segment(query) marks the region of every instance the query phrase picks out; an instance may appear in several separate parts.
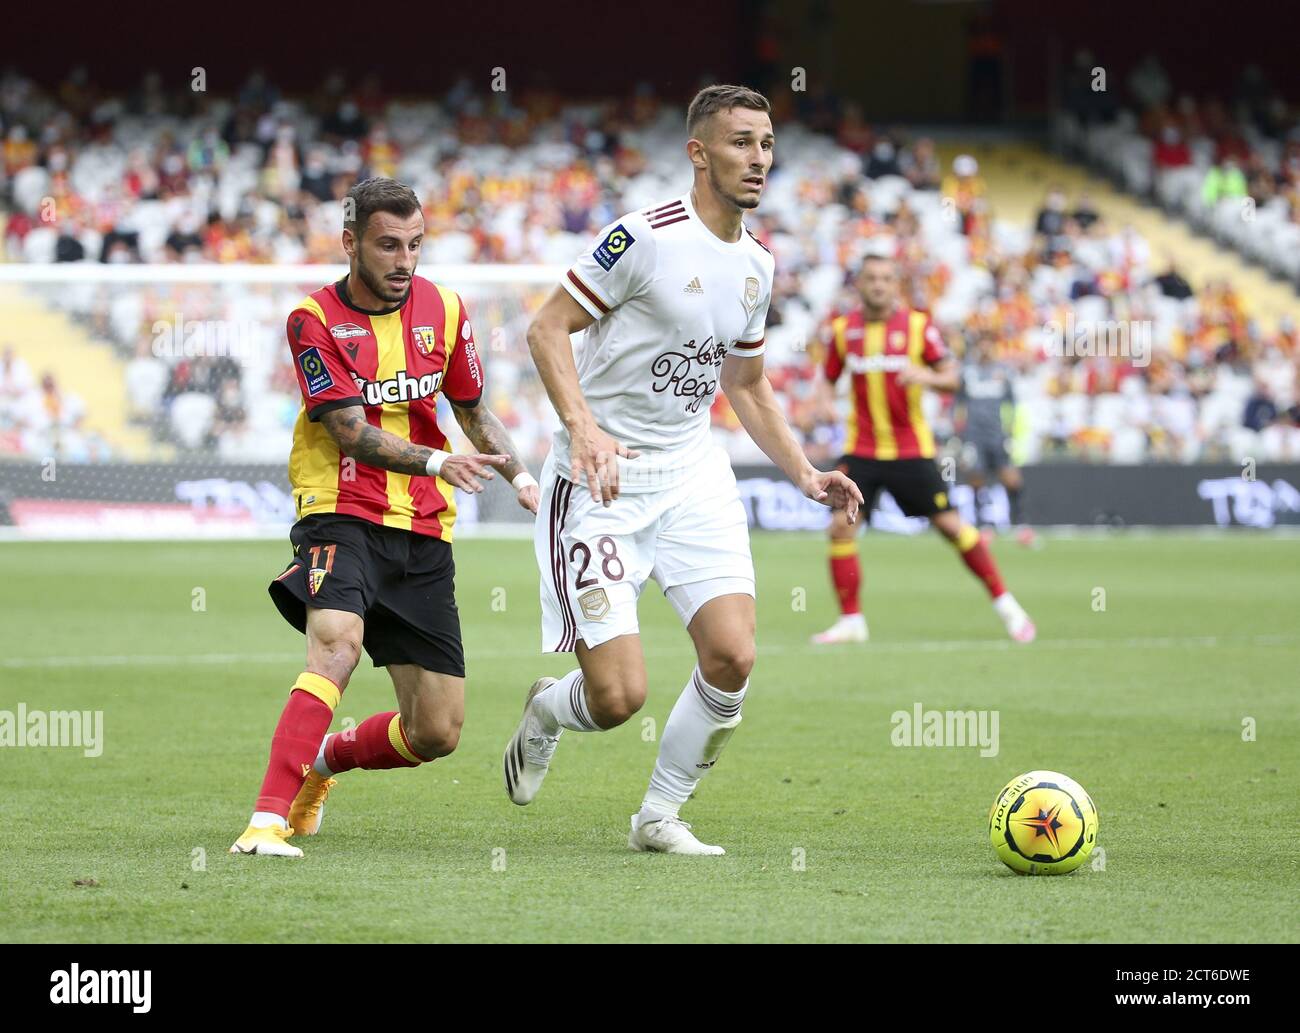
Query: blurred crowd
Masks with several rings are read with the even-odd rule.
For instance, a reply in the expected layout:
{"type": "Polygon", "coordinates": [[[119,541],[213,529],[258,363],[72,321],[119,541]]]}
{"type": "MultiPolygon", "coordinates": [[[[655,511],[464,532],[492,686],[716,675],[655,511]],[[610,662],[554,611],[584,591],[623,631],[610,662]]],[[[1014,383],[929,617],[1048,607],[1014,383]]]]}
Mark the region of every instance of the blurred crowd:
{"type": "MultiPolygon", "coordinates": [[[[825,462],[842,448],[842,414],[817,387],[826,315],[853,303],[850,281],[864,253],[896,255],[908,303],[931,310],[959,356],[984,337],[1013,374],[1017,409],[1007,428],[1018,462],[1057,457],[1119,462],[1257,457],[1299,460],[1296,327],[1262,330],[1230,283],[1192,284],[1130,227],[1111,225],[1088,196],[1051,188],[1031,226],[999,220],[977,161],[969,154],[941,161],[934,141],[870,124],[853,104],[836,104],[804,119],[788,97],[776,97],[777,161],[762,205],[746,222],[777,258],[766,354],[769,374],[812,458],[825,462]],[[1084,343],[1118,325],[1131,329],[1145,353],[1101,354],[1084,343]]],[[[629,97],[579,104],[540,92],[517,97],[458,86],[436,103],[385,98],[375,83],[332,76],[310,97],[283,97],[265,77],[253,75],[234,98],[167,92],[152,74],[127,96],[101,96],[76,72],[53,94],[12,75],[0,81],[0,236],[8,261],[39,263],[338,263],[339,201],[356,178],[384,173],[411,183],[423,200],[428,231],[422,261],[426,265],[566,264],[616,215],[685,192],[690,176],[682,155],[683,111],[645,87],[629,97]]],[[[32,288],[32,293],[116,347],[124,363],[128,419],[165,453],[282,462],[299,402],[282,338],[283,314],[319,281],[299,284],[85,285],[32,288]]],[[[549,285],[521,273],[518,283],[487,284],[467,268],[453,285],[467,300],[487,369],[492,402],[534,467],[544,458],[554,417],[527,357],[522,331],[549,285]]],[[[42,391],[48,441],[50,393],[28,374],[0,403],[0,452],[33,452],[42,391]]],[[[737,462],[763,460],[721,397],[712,411],[716,435],[737,462]]],[[[950,400],[927,395],[926,405],[941,439],[959,447],[950,400]]],[[[70,421],[78,406],[69,398],[57,422],[70,421]]]]}
{"type": "Polygon", "coordinates": [[[1154,199],[1170,212],[1184,218],[1300,286],[1300,109],[1254,64],[1243,66],[1229,95],[1198,98],[1178,90],[1156,56],[1148,56],[1131,70],[1121,91],[1096,91],[1088,85],[1095,76],[1092,55],[1082,51],[1076,58],[1059,127],[1062,144],[1109,171],[1129,190],[1154,199]]]}
{"type": "Polygon", "coordinates": [[[111,458],[111,450],[101,437],[85,426],[85,404],[80,396],[63,388],[54,372],[46,370],[37,378],[26,361],[16,354],[11,346],[0,349],[0,455],[23,455],[44,460],[56,457],[78,462],[98,461],[111,458]]]}

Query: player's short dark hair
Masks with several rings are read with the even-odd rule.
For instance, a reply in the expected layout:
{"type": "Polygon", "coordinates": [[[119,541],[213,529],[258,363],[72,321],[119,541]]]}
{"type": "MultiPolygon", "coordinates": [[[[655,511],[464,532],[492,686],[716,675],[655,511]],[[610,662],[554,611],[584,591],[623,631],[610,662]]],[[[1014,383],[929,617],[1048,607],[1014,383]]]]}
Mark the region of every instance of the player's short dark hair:
{"type": "Polygon", "coordinates": [[[687,128],[689,137],[695,137],[700,126],[714,114],[739,107],[771,113],[771,105],[767,98],[759,92],[744,86],[723,84],[716,84],[701,89],[689,105],[687,116],[687,128]]]}
{"type": "Polygon", "coordinates": [[[408,186],[388,177],[373,177],[356,183],[348,192],[344,202],[344,225],[359,237],[363,235],[370,216],[376,212],[385,212],[404,218],[422,209],[416,193],[408,186]]]}

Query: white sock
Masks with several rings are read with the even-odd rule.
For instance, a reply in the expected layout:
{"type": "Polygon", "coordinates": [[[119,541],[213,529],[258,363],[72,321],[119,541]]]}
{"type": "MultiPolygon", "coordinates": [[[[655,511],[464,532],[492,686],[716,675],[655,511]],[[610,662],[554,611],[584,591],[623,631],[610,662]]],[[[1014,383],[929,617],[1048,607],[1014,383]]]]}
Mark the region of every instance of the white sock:
{"type": "Polygon", "coordinates": [[[993,606],[996,612],[1005,619],[1011,616],[1019,613],[1020,609],[1019,605],[1009,591],[1005,591],[993,601],[993,606]]]}
{"type": "Polygon", "coordinates": [[[272,826],[284,829],[288,827],[287,818],[271,812],[254,812],[250,820],[250,825],[257,828],[272,827],[272,826]]]}
{"type": "Polygon", "coordinates": [[[327,734],[322,740],[321,745],[313,765],[314,770],[320,775],[324,777],[329,777],[334,773],[327,767],[325,748],[330,735],[327,734]]]}
{"type": "Polygon", "coordinates": [[[641,809],[638,823],[676,816],[703,776],[716,763],[724,746],[742,719],[741,708],[748,684],[735,693],[726,692],[706,683],[697,666],[674,707],[664,728],[658,756],[641,809]]]}
{"type": "Polygon", "coordinates": [[[575,669],[536,695],[533,700],[534,711],[540,718],[545,734],[556,735],[562,728],[578,731],[602,731],[591,716],[585,693],[585,682],[581,669],[575,669]]]}

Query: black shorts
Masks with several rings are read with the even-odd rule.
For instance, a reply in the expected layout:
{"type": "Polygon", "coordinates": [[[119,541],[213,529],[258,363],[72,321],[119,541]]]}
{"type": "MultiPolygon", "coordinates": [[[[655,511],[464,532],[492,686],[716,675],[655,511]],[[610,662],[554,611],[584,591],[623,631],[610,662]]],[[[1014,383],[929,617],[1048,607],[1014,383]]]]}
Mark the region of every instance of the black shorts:
{"type": "Polygon", "coordinates": [[[857,485],[863,496],[865,513],[869,513],[874,506],[877,494],[881,488],[887,490],[907,516],[917,517],[922,516],[929,517],[952,509],[948,494],[948,487],[941,477],[934,460],[922,458],[889,460],[867,459],[846,454],[839,460],[838,469],[847,474],[857,485]]]}
{"type": "Polygon", "coordinates": [[[289,534],[296,555],[286,569],[269,585],[269,593],[283,617],[300,632],[305,632],[307,606],[356,613],[364,619],[363,645],[376,667],[409,663],[437,673],[463,677],[465,672],[459,619],[454,594],[454,564],[451,546],[439,539],[353,517],[319,513],[300,519],[289,534]]]}
{"type": "Polygon", "coordinates": [[[995,474],[1002,470],[1012,466],[1003,439],[976,438],[967,442],[963,451],[963,456],[970,470],[977,473],[995,474]]]}

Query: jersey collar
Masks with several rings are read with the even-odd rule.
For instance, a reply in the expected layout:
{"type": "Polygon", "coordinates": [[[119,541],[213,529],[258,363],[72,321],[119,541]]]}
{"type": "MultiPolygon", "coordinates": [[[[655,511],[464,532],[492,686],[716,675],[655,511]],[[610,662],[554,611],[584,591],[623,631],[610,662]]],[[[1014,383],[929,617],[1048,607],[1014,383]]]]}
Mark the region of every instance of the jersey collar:
{"type": "Polygon", "coordinates": [[[682,199],[686,210],[697,230],[711,245],[724,254],[735,254],[743,250],[747,242],[748,231],[742,219],[742,229],[739,239],[734,242],[727,242],[718,237],[705,225],[695,209],[691,199],[691,194],[689,189],[682,199]]]}
{"type": "Polygon", "coordinates": [[[413,277],[407,292],[399,302],[388,308],[376,311],[366,310],[353,303],[347,289],[350,273],[335,283],[336,292],[341,302],[347,307],[359,313],[369,316],[382,316],[395,313],[402,309],[410,298],[414,283],[413,277]]]}

